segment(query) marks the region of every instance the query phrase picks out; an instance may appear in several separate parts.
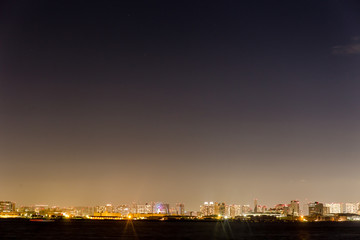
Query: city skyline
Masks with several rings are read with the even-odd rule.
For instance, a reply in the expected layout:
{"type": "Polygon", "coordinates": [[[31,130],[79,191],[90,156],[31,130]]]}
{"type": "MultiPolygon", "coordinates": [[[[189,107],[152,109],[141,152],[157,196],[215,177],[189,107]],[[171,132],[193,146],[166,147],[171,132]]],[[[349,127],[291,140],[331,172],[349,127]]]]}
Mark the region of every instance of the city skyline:
{"type": "Polygon", "coordinates": [[[295,217],[301,222],[305,216],[313,220],[332,221],[339,218],[343,213],[347,220],[360,220],[360,202],[330,203],[324,203],[316,201],[303,203],[297,200],[291,200],[290,203],[279,203],[273,206],[261,205],[256,198],[254,200],[253,206],[246,204],[218,202],[208,201],[201,204],[198,209],[187,209],[184,203],[171,204],[164,202],[151,202],[141,203],[137,202],[117,204],[113,204],[109,203],[104,205],[88,206],[53,206],[44,204],[28,205],[16,205],[16,203],[11,201],[0,201],[0,218],[13,217],[22,217],[31,218],[44,217],[53,218],[56,216],[69,218],[84,217],[92,219],[126,219],[135,217],[139,219],[145,219],[158,216],[182,216],[195,217],[201,219],[209,217],[217,218],[222,217],[234,219],[235,217],[240,216],[247,218],[253,216],[270,216],[286,220],[286,217],[295,217]],[[318,219],[319,216],[326,217],[318,219]]]}
{"type": "Polygon", "coordinates": [[[40,201],[62,205],[94,205],[98,203],[152,199],[175,203],[179,198],[191,209],[208,199],[230,202],[250,202],[256,198],[273,205],[279,200],[288,201],[289,197],[303,201],[312,199],[323,202],[358,202],[360,142],[359,80],[360,72],[360,2],[355,0],[343,1],[247,1],[243,2],[189,1],[8,1],[0,3],[0,199],[9,199],[26,204],[40,201]]]}
{"type": "MultiPolygon", "coordinates": [[[[331,208],[330,213],[342,213],[347,211],[339,209],[346,209],[346,204],[355,204],[354,213],[360,213],[360,201],[348,201],[342,202],[330,201],[326,202],[317,200],[312,200],[300,201],[299,199],[295,199],[284,201],[279,201],[274,204],[270,204],[266,202],[260,201],[256,198],[251,202],[241,202],[237,201],[231,202],[227,202],[222,200],[218,201],[210,200],[205,201],[197,205],[201,210],[202,206],[206,205],[221,204],[226,204],[226,206],[236,205],[237,206],[246,206],[249,208],[249,212],[258,213],[263,212],[281,205],[284,206],[290,206],[296,204],[299,206],[297,211],[303,212],[306,204],[306,209],[309,204],[318,203],[324,204],[324,206],[331,208]]],[[[19,204],[14,201],[4,201],[4,199],[0,201],[1,202],[12,203],[17,205],[19,207],[33,207],[39,206],[51,208],[57,207],[57,208],[80,207],[93,207],[91,208],[103,207],[106,209],[107,207],[128,206],[142,206],[142,208],[147,208],[144,206],[154,206],[158,204],[164,204],[170,206],[176,206],[181,205],[183,209],[185,206],[189,206],[182,201],[171,202],[163,201],[139,201],[125,202],[120,200],[113,202],[105,202],[99,203],[92,205],[64,205],[50,204],[45,202],[41,202],[29,204],[19,204]]],[[[196,212],[199,210],[197,208],[191,209],[187,207],[185,212],[196,212]]],[[[187,203],[191,206],[194,205],[187,203]]]]}

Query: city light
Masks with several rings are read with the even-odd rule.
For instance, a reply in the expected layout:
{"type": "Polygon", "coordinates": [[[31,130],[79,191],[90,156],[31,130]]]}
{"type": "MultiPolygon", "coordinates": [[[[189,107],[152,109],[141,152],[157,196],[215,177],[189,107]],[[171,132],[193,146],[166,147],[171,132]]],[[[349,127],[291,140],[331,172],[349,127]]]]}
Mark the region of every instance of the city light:
{"type": "Polygon", "coordinates": [[[200,207],[199,211],[186,211],[183,203],[177,203],[173,205],[167,203],[157,202],[149,202],[145,204],[136,204],[138,203],[115,205],[109,204],[92,207],[62,207],[43,205],[23,206],[15,207],[15,203],[7,201],[0,201],[0,218],[26,218],[38,221],[50,220],[73,219],[106,220],[144,220],[148,219],[157,220],[180,220],[189,219],[206,220],[210,219],[217,220],[260,221],[297,221],[301,222],[322,221],[360,221],[360,203],[328,203],[312,202],[306,203],[301,206],[300,202],[296,200],[292,200],[287,204],[279,203],[272,207],[261,206],[256,199],[252,208],[250,204],[227,204],[223,202],[206,201],[200,207]]]}

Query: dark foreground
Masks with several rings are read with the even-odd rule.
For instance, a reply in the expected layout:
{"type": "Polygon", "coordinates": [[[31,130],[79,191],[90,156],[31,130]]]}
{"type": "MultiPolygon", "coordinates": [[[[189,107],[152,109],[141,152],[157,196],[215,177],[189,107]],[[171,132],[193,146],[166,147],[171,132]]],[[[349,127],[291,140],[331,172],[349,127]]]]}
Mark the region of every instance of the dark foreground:
{"type": "Polygon", "coordinates": [[[262,239],[299,239],[303,240],[310,239],[360,239],[360,222],[328,222],[306,223],[255,223],[233,222],[166,222],[130,221],[110,221],[78,220],[50,222],[30,222],[24,219],[0,219],[0,239],[35,239],[39,240],[44,239],[147,239],[249,239],[253,240],[262,239]]]}

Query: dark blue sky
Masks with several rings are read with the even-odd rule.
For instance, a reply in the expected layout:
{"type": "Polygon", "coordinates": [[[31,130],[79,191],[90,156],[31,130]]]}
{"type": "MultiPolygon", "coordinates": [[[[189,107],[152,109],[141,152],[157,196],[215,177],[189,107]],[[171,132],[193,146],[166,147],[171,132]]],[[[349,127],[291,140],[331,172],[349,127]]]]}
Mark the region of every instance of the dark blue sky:
{"type": "Polygon", "coordinates": [[[356,190],[360,185],[358,177],[359,135],[360,17],[360,5],[358,1],[177,1],[1,1],[0,17],[0,156],[2,173],[0,177],[0,199],[8,199],[26,204],[43,202],[63,205],[98,204],[107,202],[120,203],[132,201],[182,201],[194,210],[202,201],[225,201],[229,203],[250,203],[254,197],[269,205],[294,199],[325,201],[358,201],[356,190]]]}

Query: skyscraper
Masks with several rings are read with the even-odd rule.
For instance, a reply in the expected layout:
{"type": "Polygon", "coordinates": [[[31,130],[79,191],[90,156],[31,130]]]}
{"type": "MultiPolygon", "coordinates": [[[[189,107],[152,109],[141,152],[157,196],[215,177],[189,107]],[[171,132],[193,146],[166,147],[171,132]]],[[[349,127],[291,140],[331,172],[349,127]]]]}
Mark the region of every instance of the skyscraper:
{"type": "Polygon", "coordinates": [[[258,211],[258,203],[256,198],[254,201],[254,213],[257,213],[258,211]]]}

